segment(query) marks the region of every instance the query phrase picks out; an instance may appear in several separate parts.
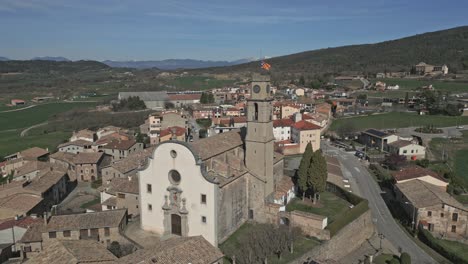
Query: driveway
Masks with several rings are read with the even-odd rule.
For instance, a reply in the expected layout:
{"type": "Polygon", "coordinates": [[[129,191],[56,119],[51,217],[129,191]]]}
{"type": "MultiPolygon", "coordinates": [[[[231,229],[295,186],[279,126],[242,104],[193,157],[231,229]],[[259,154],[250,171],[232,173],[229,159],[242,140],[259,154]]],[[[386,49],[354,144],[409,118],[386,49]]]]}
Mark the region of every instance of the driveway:
{"type": "Polygon", "coordinates": [[[364,165],[352,154],[336,148],[328,144],[328,142],[323,142],[323,148],[330,153],[335,153],[342,165],[345,177],[349,177],[353,191],[361,195],[361,196],[369,201],[369,206],[372,213],[373,220],[376,225],[378,232],[383,234],[387,240],[392,243],[395,248],[400,248],[405,252],[409,253],[414,263],[420,263],[424,264],[429,263],[436,263],[436,261],[414,243],[400,227],[395,221],[384,201],[381,195],[382,191],[378,185],[369,173],[364,165]]]}

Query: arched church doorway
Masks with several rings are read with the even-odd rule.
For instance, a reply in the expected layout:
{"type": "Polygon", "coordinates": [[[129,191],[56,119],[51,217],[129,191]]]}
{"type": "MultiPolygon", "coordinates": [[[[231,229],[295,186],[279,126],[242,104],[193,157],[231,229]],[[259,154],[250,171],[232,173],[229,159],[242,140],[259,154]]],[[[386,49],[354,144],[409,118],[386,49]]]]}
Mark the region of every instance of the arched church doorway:
{"type": "Polygon", "coordinates": [[[176,214],[172,214],[171,217],[171,232],[172,234],[181,236],[182,235],[181,222],[181,216],[180,216],[176,214]]]}

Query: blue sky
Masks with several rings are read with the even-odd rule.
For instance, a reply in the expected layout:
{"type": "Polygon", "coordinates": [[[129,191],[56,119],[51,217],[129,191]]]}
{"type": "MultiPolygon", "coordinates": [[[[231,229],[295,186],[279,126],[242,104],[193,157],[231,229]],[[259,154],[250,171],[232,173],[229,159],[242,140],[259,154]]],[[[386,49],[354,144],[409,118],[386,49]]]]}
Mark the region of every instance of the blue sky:
{"type": "Polygon", "coordinates": [[[459,26],[468,25],[468,0],[436,0],[319,0],[239,0],[233,1],[213,0],[46,0],[0,0],[0,55],[15,59],[28,59],[35,56],[63,56],[71,59],[120,60],[154,60],[176,58],[223,60],[232,60],[249,57],[284,55],[314,49],[354,44],[378,42],[416,34],[459,26]]]}

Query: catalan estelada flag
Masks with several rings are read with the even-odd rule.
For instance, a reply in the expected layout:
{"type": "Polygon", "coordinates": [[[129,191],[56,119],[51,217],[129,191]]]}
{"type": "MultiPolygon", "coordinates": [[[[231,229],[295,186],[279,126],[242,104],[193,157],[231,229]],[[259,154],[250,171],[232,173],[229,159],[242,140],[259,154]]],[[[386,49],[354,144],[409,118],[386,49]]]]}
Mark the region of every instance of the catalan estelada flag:
{"type": "Polygon", "coordinates": [[[264,61],[262,61],[261,64],[261,68],[262,68],[268,71],[268,69],[269,71],[271,67],[272,66],[264,61]]]}

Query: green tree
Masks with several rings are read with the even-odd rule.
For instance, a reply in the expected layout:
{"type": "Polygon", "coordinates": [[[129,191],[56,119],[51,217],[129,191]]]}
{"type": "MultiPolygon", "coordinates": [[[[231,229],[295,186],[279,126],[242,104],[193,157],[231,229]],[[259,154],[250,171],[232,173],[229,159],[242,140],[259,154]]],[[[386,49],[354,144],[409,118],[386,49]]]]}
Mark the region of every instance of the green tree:
{"type": "Polygon", "coordinates": [[[322,154],[319,150],[318,150],[313,153],[308,171],[309,175],[309,181],[310,187],[313,191],[314,197],[314,204],[319,198],[320,193],[324,192],[326,188],[327,172],[327,167],[326,160],[322,154]]]}
{"type": "Polygon", "coordinates": [[[301,75],[299,80],[299,84],[303,86],[305,85],[305,79],[303,75],[301,75]]]}
{"type": "Polygon", "coordinates": [[[200,102],[202,104],[206,104],[208,101],[207,94],[203,92],[201,95],[200,102]]]}
{"type": "Polygon", "coordinates": [[[406,92],[405,97],[404,106],[407,107],[409,102],[409,94],[410,93],[406,92]]]}
{"type": "Polygon", "coordinates": [[[209,93],[208,96],[208,103],[214,103],[215,101],[213,93],[209,93]]]}
{"type": "Polygon", "coordinates": [[[298,180],[297,180],[299,188],[303,195],[303,201],[307,191],[309,188],[309,175],[308,171],[310,166],[312,156],[314,152],[313,151],[311,143],[308,143],[302,157],[298,170],[297,174],[298,176],[298,180]]]}
{"type": "Polygon", "coordinates": [[[408,253],[404,252],[403,252],[400,257],[400,263],[403,264],[411,264],[411,257],[408,253]]]}

